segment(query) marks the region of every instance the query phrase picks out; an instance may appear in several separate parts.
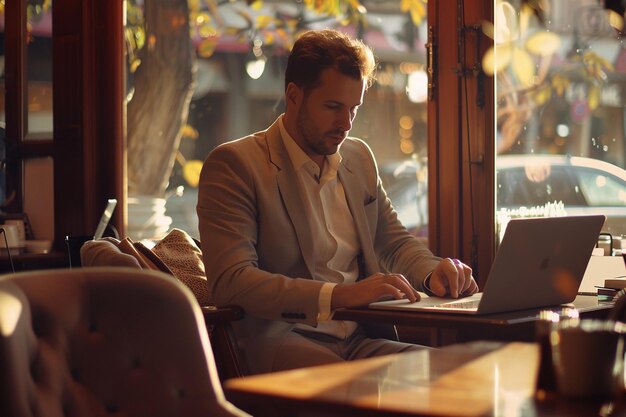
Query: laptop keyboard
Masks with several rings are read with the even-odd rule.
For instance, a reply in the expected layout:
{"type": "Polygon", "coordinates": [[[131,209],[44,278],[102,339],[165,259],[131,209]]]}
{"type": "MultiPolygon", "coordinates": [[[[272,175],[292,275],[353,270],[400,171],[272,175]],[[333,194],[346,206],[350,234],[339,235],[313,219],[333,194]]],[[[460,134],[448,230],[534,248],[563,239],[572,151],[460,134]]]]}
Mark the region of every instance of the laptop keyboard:
{"type": "Polygon", "coordinates": [[[459,301],[442,304],[441,307],[448,308],[470,309],[477,309],[479,304],[480,300],[468,300],[466,301],[459,301]]]}

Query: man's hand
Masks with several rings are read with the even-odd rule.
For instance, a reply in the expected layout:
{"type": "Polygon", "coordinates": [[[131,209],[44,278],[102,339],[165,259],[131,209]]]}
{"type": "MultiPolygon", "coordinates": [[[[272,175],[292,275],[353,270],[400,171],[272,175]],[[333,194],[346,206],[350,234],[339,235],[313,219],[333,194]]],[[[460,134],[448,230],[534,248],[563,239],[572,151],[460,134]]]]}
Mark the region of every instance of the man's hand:
{"type": "Polygon", "coordinates": [[[394,299],[401,299],[405,298],[413,302],[417,301],[421,298],[418,293],[403,275],[399,274],[388,274],[378,273],[352,284],[339,284],[334,287],[332,294],[331,305],[331,309],[346,307],[354,307],[367,305],[384,297],[391,297],[394,299]]]}
{"type": "Polygon", "coordinates": [[[445,258],[438,264],[430,276],[429,285],[430,290],[436,295],[441,297],[448,296],[455,298],[472,295],[478,291],[478,286],[472,275],[472,269],[457,259],[445,258]]]}

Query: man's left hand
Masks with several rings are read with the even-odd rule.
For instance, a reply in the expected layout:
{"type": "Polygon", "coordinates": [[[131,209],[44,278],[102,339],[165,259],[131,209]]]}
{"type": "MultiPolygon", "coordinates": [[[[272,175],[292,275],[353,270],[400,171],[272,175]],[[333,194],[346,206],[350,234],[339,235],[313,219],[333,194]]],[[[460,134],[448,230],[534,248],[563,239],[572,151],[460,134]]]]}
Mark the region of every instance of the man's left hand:
{"type": "Polygon", "coordinates": [[[472,295],[478,291],[478,286],[472,275],[472,269],[468,266],[457,259],[445,258],[437,265],[430,276],[429,285],[430,290],[436,295],[441,297],[448,296],[455,298],[472,295]]]}

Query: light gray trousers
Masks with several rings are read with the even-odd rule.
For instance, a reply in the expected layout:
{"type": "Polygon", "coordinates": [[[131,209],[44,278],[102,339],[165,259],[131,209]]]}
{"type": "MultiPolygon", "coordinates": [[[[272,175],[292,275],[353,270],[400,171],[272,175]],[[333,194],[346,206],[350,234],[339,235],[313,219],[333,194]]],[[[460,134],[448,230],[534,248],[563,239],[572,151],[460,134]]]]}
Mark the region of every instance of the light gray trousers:
{"type": "Polygon", "coordinates": [[[283,339],[281,345],[277,347],[278,350],[275,361],[272,365],[272,371],[278,371],[320,365],[397,353],[427,349],[428,347],[385,339],[374,339],[368,338],[362,328],[358,327],[351,336],[344,340],[322,334],[310,332],[292,331],[290,335],[283,339]]]}

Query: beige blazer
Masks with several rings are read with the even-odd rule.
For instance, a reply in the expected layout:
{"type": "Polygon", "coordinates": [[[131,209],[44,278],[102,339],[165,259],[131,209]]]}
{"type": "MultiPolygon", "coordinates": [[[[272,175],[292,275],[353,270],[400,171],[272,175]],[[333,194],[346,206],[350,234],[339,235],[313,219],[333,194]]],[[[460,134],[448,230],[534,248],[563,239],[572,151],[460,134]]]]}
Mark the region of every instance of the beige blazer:
{"type": "MultiPolygon", "coordinates": [[[[245,309],[245,319],[233,324],[237,340],[253,373],[269,371],[277,343],[299,322],[315,326],[318,313],[318,294],[324,282],[315,280],[315,243],[312,239],[296,175],[281,137],[278,120],[266,130],[216,147],[206,159],[200,177],[197,209],[204,262],[212,300],[219,306],[235,304],[245,309]]],[[[361,279],[379,271],[402,273],[420,290],[425,276],[434,269],[439,260],[401,225],[380,183],[373,154],[364,142],[355,138],[347,138],[340,148],[342,160],[338,171],[361,243],[360,270],[361,279]]]]}

